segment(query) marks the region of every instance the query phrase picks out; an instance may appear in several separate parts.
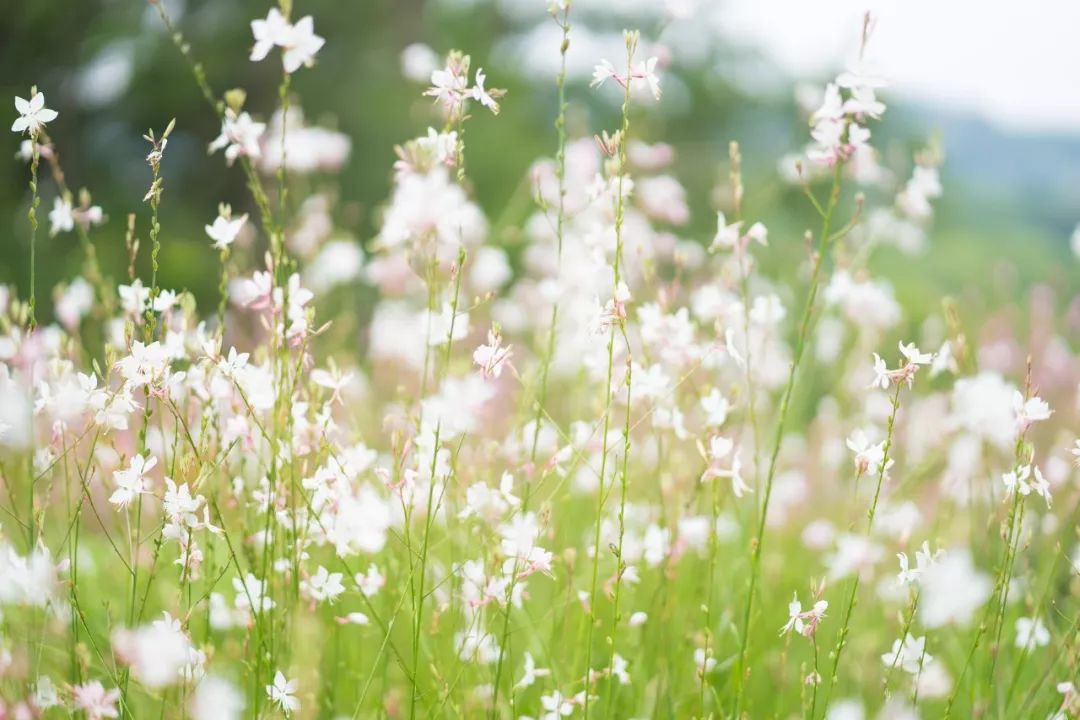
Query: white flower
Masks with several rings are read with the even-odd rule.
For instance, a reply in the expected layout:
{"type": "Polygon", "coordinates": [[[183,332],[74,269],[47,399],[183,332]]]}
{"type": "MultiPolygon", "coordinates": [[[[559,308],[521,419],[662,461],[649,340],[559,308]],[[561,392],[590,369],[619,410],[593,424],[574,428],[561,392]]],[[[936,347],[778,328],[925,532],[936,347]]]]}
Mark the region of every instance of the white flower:
{"type": "Polygon", "coordinates": [[[499,110],[499,105],[483,86],[486,78],[482,68],[478,68],[475,76],[474,85],[469,91],[472,98],[476,100],[483,106],[491,110],[494,114],[498,114],[499,110]]]}
{"type": "Polygon", "coordinates": [[[628,672],[629,662],[616,652],[612,658],[611,666],[610,670],[612,675],[617,679],[621,685],[627,685],[631,684],[631,679],[628,672]]]}
{"type": "Polygon", "coordinates": [[[282,58],[284,70],[288,73],[293,73],[302,66],[309,67],[314,64],[314,57],[325,43],[325,39],[314,33],[312,16],[305,16],[292,26],[285,35],[284,42],[281,43],[284,50],[282,58]]]}
{"type": "Polygon", "coordinates": [[[478,366],[485,377],[492,378],[499,378],[504,366],[509,360],[512,355],[511,346],[501,347],[501,336],[493,329],[488,332],[488,343],[477,347],[473,354],[473,362],[478,366]]]}
{"type": "Polygon", "coordinates": [[[13,132],[21,133],[27,130],[32,137],[36,136],[46,123],[50,122],[58,116],[58,112],[44,107],[45,99],[43,92],[36,92],[29,101],[17,96],[14,101],[16,109],[21,115],[15,120],[11,128],[13,132]]]}
{"type": "Polygon", "coordinates": [[[400,59],[402,74],[412,82],[421,83],[427,80],[433,71],[438,67],[439,59],[435,52],[427,45],[420,43],[414,43],[405,47],[400,54],[400,59]]]}
{"type": "Polygon", "coordinates": [[[365,596],[370,598],[376,594],[386,581],[376,565],[372,563],[365,574],[356,573],[354,579],[360,590],[365,596]]]}
{"type": "Polygon", "coordinates": [[[708,395],[701,398],[700,404],[706,415],[705,424],[709,427],[720,427],[725,423],[730,407],[729,402],[717,388],[713,388],[708,395]]]}
{"type": "Polygon", "coordinates": [[[67,232],[73,230],[75,220],[73,208],[70,202],[64,198],[58,197],[54,199],[54,205],[48,216],[50,223],[50,236],[54,236],[61,232],[67,232]]]}
{"type": "Polygon", "coordinates": [[[245,214],[237,218],[233,219],[219,215],[212,225],[205,225],[205,233],[214,241],[213,247],[217,249],[224,249],[231,245],[237,237],[240,231],[248,219],[248,215],[245,214]]]}
{"type": "Polygon", "coordinates": [[[741,498],[746,492],[753,492],[752,488],[746,484],[741,474],[741,455],[738,450],[734,453],[731,466],[729,470],[719,470],[718,475],[722,477],[727,477],[730,479],[733,493],[736,498],[741,498]]]}
{"type": "Polygon", "coordinates": [[[475,516],[490,521],[497,521],[511,508],[517,507],[520,503],[519,498],[512,494],[514,478],[510,472],[504,472],[500,479],[500,485],[497,490],[489,487],[485,482],[479,482],[472,484],[466,491],[466,506],[460,512],[458,516],[462,519],[475,516]]]}
{"type": "Polygon", "coordinates": [[[1040,398],[1036,396],[1025,399],[1022,393],[1015,391],[1013,398],[1013,406],[1016,418],[1016,434],[1022,434],[1035,422],[1046,420],[1051,416],[1052,412],[1047,403],[1040,398]]]}
{"type": "Polygon", "coordinates": [[[133,316],[140,316],[145,310],[146,304],[149,299],[150,293],[150,289],[144,287],[140,279],[136,278],[130,286],[119,285],[117,289],[121,301],[121,305],[125,312],[133,316]]]}
{"type": "Polygon", "coordinates": [[[263,60],[274,46],[283,48],[282,58],[284,70],[288,73],[293,73],[302,66],[311,66],[317,53],[325,43],[324,39],[314,33],[312,16],[305,16],[294,24],[290,24],[277,8],[271,8],[265,20],[255,20],[250,23],[255,42],[249,58],[254,62],[263,60]]]}
{"type": "Polygon", "coordinates": [[[898,345],[900,353],[907,359],[908,364],[921,365],[926,365],[931,363],[933,359],[933,353],[922,353],[914,343],[906,344],[901,341],[898,345]]]}
{"type": "Polygon", "coordinates": [[[274,46],[283,44],[289,28],[289,24],[276,6],[270,10],[265,20],[255,20],[251,22],[251,27],[255,40],[250,56],[250,61],[257,62],[263,60],[274,46]]]}
{"type": "Polygon", "coordinates": [[[522,679],[515,685],[515,689],[522,689],[527,688],[533,685],[538,677],[545,677],[550,675],[550,670],[545,668],[537,668],[533,656],[527,650],[524,654],[524,670],[522,679]]]}
{"type": "Polygon", "coordinates": [[[625,282],[620,281],[615,289],[614,296],[603,306],[599,306],[599,300],[594,301],[597,307],[597,314],[593,320],[592,333],[599,335],[613,329],[627,319],[626,304],[631,298],[631,293],[625,282]]]}
{"type": "Polygon", "coordinates": [[[344,616],[336,618],[337,622],[341,624],[368,625],[370,622],[368,617],[364,613],[358,612],[351,612],[344,616]]]}
{"type": "Polygon", "coordinates": [[[573,714],[574,706],[572,701],[564,697],[557,689],[549,695],[545,695],[541,696],[541,705],[545,712],[545,714],[541,716],[542,720],[556,720],[560,717],[567,717],[573,714]]]}
{"type": "Polygon", "coordinates": [[[976,568],[967,549],[949,551],[941,560],[924,570],[921,577],[920,616],[924,624],[930,628],[937,628],[949,624],[967,625],[976,610],[989,598],[994,584],[987,575],[976,568]]]}
{"type": "Polygon", "coordinates": [[[317,368],[312,371],[310,376],[312,381],[317,385],[331,391],[331,402],[340,401],[342,390],[349,386],[353,381],[354,377],[354,373],[350,371],[343,372],[334,366],[331,370],[317,368]]]}
{"type": "Polygon", "coordinates": [[[599,86],[609,79],[614,79],[620,82],[619,77],[613,65],[607,59],[602,59],[594,68],[591,84],[594,87],[599,86]]]}
{"type": "Polygon", "coordinates": [[[856,470],[860,475],[872,470],[875,472],[879,471],[884,460],[884,441],[874,444],[870,443],[866,433],[861,430],[856,430],[846,441],[846,445],[855,455],[854,462],[856,470]]]}
{"type": "Polygon", "coordinates": [[[86,231],[93,226],[99,226],[104,222],[105,216],[101,206],[93,205],[88,207],[76,209],[73,212],[75,221],[86,231]]]}
{"type": "Polygon", "coordinates": [[[261,156],[261,150],[259,141],[266,128],[265,123],[255,122],[247,112],[236,113],[232,108],[228,108],[225,112],[220,135],[210,144],[208,149],[212,153],[224,147],[227,164],[231,166],[237,158],[242,156],[257,158],[261,156]]]}
{"type": "Polygon", "coordinates": [[[110,497],[108,501],[121,509],[125,508],[139,495],[145,492],[146,474],[157,465],[157,458],[151,456],[147,459],[140,455],[136,455],[131,458],[130,465],[127,469],[114,471],[114,479],[118,487],[110,497]]]}
{"type": "Polygon", "coordinates": [[[165,612],[162,619],[154,621],[149,625],[132,630],[121,629],[112,634],[112,647],[117,657],[131,668],[132,675],[149,688],[162,688],[181,682],[184,678],[182,673],[191,661],[193,648],[190,640],[182,630],[180,622],[165,612]]]}
{"type": "Polygon", "coordinates": [[[432,97],[449,109],[457,107],[461,102],[466,93],[467,83],[467,78],[458,72],[456,66],[449,66],[444,69],[437,69],[432,72],[430,80],[432,86],[423,94],[432,97]]]}
{"type": "Polygon", "coordinates": [[[927,365],[933,361],[933,354],[921,352],[914,344],[906,344],[900,341],[899,350],[905,361],[903,365],[896,369],[889,369],[886,363],[877,353],[873,353],[874,361],[874,378],[869,387],[874,388],[887,389],[891,383],[906,383],[911,388],[914,378],[920,366],[927,365]]]}
{"type": "Polygon", "coordinates": [[[232,578],[232,584],[236,592],[235,605],[238,609],[261,611],[267,611],[273,609],[276,605],[272,598],[265,596],[266,590],[266,581],[261,580],[251,573],[247,573],[244,578],[232,578]]]}
{"type": "Polygon", "coordinates": [[[778,325],[786,315],[786,311],[779,297],[772,293],[756,297],[755,296],[750,313],[750,318],[756,326],[768,328],[778,325]]]}
{"type": "Polygon", "coordinates": [[[873,369],[875,377],[869,388],[877,387],[884,390],[889,387],[891,380],[891,372],[888,368],[886,363],[877,353],[873,353],[874,361],[874,365],[873,369]]]}
{"type": "Polygon", "coordinates": [[[789,633],[793,631],[808,637],[812,636],[828,608],[828,602],[824,600],[816,601],[810,610],[803,612],[801,603],[798,599],[797,594],[793,594],[793,598],[788,607],[789,618],[780,631],[781,635],[789,633]]]}
{"type": "Polygon", "coordinates": [[[1034,479],[1030,482],[1031,490],[1044,499],[1048,508],[1050,508],[1052,499],[1051,496],[1049,483],[1042,474],[1039,466],[1034,466],[1034,479]]]}
{"type": "Polygon", "coordinates": [[[41,675],[37,679],[34,689],[33,702],[37,709],[46,710],[52,707],[59,705],[60,701],[56,687],[51,678],[45,675],[41,675]]]}
{"type": "Polygon", "coordinates": [[[192,527],[197,526],[197,519],[195,515],[204,500],[201,495],[191,496],[190,489],[187,483],[183,483],[178,487],[171,478],[165,478],[167,490],[163,499],[163,510],[167,517],[185,526],[192,527]]]}
{"type": "Polygon", "coordinates": [[[839,87],[849,89],[869,88],[874,89],[878,89],[886,87],[888,83],[885,79],[875,76],[868,72],[866,67],[860,63],[853,68],[842,73],[836,78],[836,83],[839,87]]]}
{"type": "Polygon", "coordinates": [[[153,300],[152,307],[153,310],[160,313],[167,312],[175,306],[179,300],[178,294],[172,290],[163,289],[159,291],[158,296],[153,300]]]}
{"type": "Polygon", "coordinates": [[[661,90],[656,72],[658,57],[650,57],[649,59],[634,66],[628,77],[620,74],[610,62],[604,59],[594,67],[593,78],[591,82],[591,87],[598,87],[610,79],[625,89],[629,83],[631,91],[644,84],[657,101],[661,96],[661,90]]]}
{"type": "Polygon", "coordinates": [[[952,353],[952,346],[950,341],[946,340],[935,355],[931,368],[931,377],[935,377],[943,372],[951,372],[955,374],[958,370],[957,362],[952,353]]]}
{"type": "Polygon", "coordinates": [[[195,689],[188,704],[188,711],[194,720],[240,720],[245,706],[244,695],[230,682],[218,677],[210,675],[203,678],[195,689]]]}
{"type": "Polygon", "coordinates": [[[170,358],[167,348],[157,341],[146,345],[139,341],[133,341],[131,349],[131,353],[116,362],[116,366],[125,380],[128,388],[137,388],[147,385],[162,386],[168,378],[170,358]]]}
{"type": "Polygon", "coordinates": [[[635,68],[632,77],[636,79],[644,80],[654,98],[659,101],[662,93],[656,71],[656,67],[658,63],[658,58],[654,56],[643,63],[639,63],[635,68]]]}
{"type": "Polygon", "coordinates": [[[1043,647],[1049,644],[1051,637],[1048,630],[1039,618],[1020,617],[1016,621],[1016,636],[1015,645],[1019,648],[1030,648],[1043,647]]]}
{"type": "Polygon", "coordinates": [[[428,344],[432,346],[439,346],[465,337],[469,330],[469,313],[462,311],[455,311],[454,306],[448,302],[444,302],[441,311],[437,314],[430,311],[425,311],[425,316],[430,328],[430,334],[428,338],[428,344]]]}
{"type": "Polygon", "coordinates": [[[717,211],[717,231],[709,249],[714,251],[722,249],[727,250],[733,249],[739,244],[740,236],[741,221],[729,224],[726,222],[726,218],[723,212],[717,211]]]}
{"type": "Polygon", "coordinates": [[[1014,471],[1003,474],[1002,479],[1007,491],[1008,496],[1017,493],[1023,496],[1029,495],[1032,489],[1028,481],[1031,474],[1031,466],[1023,466],[1014,471]]]}
{"type": "Polygon", "coordinates": [[[730,478],[733,492],[737,498],[741,498],[745,493],[754,491],[745,483],[741,473],[741,459],[740,450],[735,449],[733,454],[734,444],[731,439],[717,435],[710,438],[707,454],[699,444],[700,450],[709,463],[701,477],[701,482],[706,482],[715,478],[730,478]],[[722,461],[731,455],[731,463],[729,468],[724,468],[722,461]]]}
{"type": "Polygon", "coordinates": [[[944,551],[939,549],[936,553],[931,553],[928,542],[924,541],[920,550],[916,550],[916,568],[910,568],[908,556],[902,552],[897,554],[900,567],[900,573],[898,573],[898,581],[902,584],[914,584],[926,569],[930,567],[934,562],[944,555],[944,551]]]}
{"type": "Polygon", "coordinates": [[[234,377],[247,366],[249,358],[249,353],[238,353],[235,347],[231,347],[227,357],[223,357],[218,361],[217,366],[225,377],[230,378],[234,377]]]}
{"type": "Polygon", "coordinates": [[[715,669],[717,662],[715,658],[711,656],[711,652],[707,654],[704,648],[696,648],[693,655],[695,665],[699,675],[703,674],[707,674],[711,672],[715,669]]]}
{"type": "Polygon", "coordinates": [[[298,687],[298,680],[288,680],[281,671],[277,671],[274,677],[273,684],[265,686],[266,692],[269,698],[280,707],[287,717],[293,712],[300,709],[300,703],[294,694],[298,687]]]}
{"type": "Polygon", "coordinates": [[[829,83],[826,86],[822,99],[822,105],[810,116],[810,122],[815,126],[826,120],[833,121],[841,119],[843,115],[843,101],[841,96],[839,87],[834,83],[829,83]]]}
{"type": "Polygon", "coordinates": [[[330,573],[324,566],[319,566],[315,574],[308,579],[301,581],[299,590],[316,602],[327,601],[332,604],[345,590],[342,583],[343,573],[330,573]]]}
{"type": "Polygon", "coordinates": [[[909,674],[916,675],[920,673],[922,667],[930,663],[934,658],[930,655],[925,653],[926,636],[916,638],[908,633],[902,641],[898,639],[894,641],[891,652],[883,654],[881,658],[883,663],[890,668],[897,666],[909,674]]]}

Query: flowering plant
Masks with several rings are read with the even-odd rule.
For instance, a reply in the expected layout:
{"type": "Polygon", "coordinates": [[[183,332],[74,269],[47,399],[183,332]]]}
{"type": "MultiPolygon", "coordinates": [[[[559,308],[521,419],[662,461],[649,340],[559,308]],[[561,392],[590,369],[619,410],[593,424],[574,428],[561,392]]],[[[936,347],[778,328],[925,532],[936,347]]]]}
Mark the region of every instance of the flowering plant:
{"type": "Polygon", "coordinates": [[[96,258],[94,230],[109,218],[86,191],[70,192],[50,130],[66,121],[37,88],[15,100],[14,132],[27,143],[31,267],[28,293],[0,288],[0,718],[361,717],[863,717],[863,697],[884,717],[1077,716],[1077,557],[1076,404],[1056,380],[1077,368],[1064,340],[1033,345],[1026,369],[1007,373],[968,334],[971,319],[953,304],[914,332],[873,258],[881,214],[927,240],[941,189],[937,148],[920,151],[882,200],[883,159],[870,140],[888,85],[867,68],[868,18],[859,63],[824,86],[791,180],[815,214],[814,227],[793,236],[746,206],[741,150],[732,142],[720,188],[683,188],[669,146],[648,142],[647,117],[676,72],[663,48],[628,30],[618,59],[596,58],[592,93],[621,98],[617,126],[570,133],[567,65],[572,2],[547,4],[560,38],[552,157],[535,161],[523,182],[534,201],[510,248],[476,199],[469,171],[473,113],[494,114],[515,101],[461,51],[436,62],[414,46],[407,64],[424,68],[431,124],[398,146],[369,254],[337,232],[333,196],[308,189],[307,174],[332,174],[350,160],[349,137],[305,121],[293,84],[337,38],[286,2],[251,23],[253,63],[281,52],[279,93],[273,106],[249,104],[244,91],[216,92],[163,3],[153,2],[216,120],[205,149],[249,188],[244,205],[207,207],[203,243],[220,295],[201,309],[192,293],[162,286],[159,262],[170,237],[159,210],[185,189],[170,182],[175,122],[146,134],[149,188],[127,222],[127,279],[110,280],[96,258]],[[51,198],[50,234],[79,236],[84,270],[56,290],[55,319],[37,311],[36,246],[40,198],[51,198]],[[342,342],[324,299],[334,290],[364,285],[377,295],[359,343],[342,342]],[[692,193],[715,199],[716,235],[680,238],[692,193]],[[771,275],[768,254],[799,257],[800,273],[771,275]]]}

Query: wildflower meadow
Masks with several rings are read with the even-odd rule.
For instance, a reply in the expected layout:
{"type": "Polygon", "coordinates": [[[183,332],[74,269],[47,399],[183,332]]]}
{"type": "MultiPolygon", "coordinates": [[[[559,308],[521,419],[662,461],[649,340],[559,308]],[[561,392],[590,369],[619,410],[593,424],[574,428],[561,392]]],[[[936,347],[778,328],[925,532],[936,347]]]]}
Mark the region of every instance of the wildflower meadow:
{"type": "MultiPolygon", "coordinates": [[[[876,147],[878,128],[889,116],[889,84],[872,69],[876,19],[844,29],[859,58],[826,83],[800,94],[800,133],[766,181],[748,173],[738,138],[712,159],[713,177],[682,181],[654,114],[668,101],[670,57],[643,29],[624,30],[616,54],[592,59],[591,82],[571,82],[566,59],[579,31],[573,0],[537,0],[550,36],[542,135],[526,173],[497,182],[520,189],[498,210],[477,201],[474,146],[489,156],[501,113],[520,101],[495,65],[465,49],[409,47],[403,57],[417,108],[392,151],[356,158],[349,135],[305,113],[298,81],[349,39],[297,0],[266,7],[234,54],[276,80],[258,93],[222,78],[165,3],[145,4],[169,45],[169,60],[219,131],[182,146],[167,101],[156,109],[161,121],[113,152],[145,155],[137,192],[119,207],[100,207],[52,134],[78,118],[41,79],[6,70],[25,90],[4,101],[24,194],[12,241],[28,248],[15,283],[0,288],[0,719],[479,718],[505,719],[804,718],[811,720],[1080,718],[1079,327],[1067,299],[1044,297],[1028,319],[941,293],[913,304],[896,294],[878,253],[917,254],[933,237],[948,144],[922,136],[902,156],[876,147]],[[242,192],[203,207],[195,256],[207,293],[164,284],[173,231],[165,211],[192,188],[170,181],[170,163],[202,153],[242,192]],[[386,184],[370,236],[350,237],[333,179],[349,162],[376,165],[386,184]],[[800,208],[799,225],[776,221],[759,185],[786,191],[800,208]],[[61,243],[81,271],[45,287],[61,243]],[[687,229],[704,205],[708,234],[687,229]],[[594,100],[608,103],[609,114],[583,111],[594,100]]],[[[384,98],[371,96],[367,113],[387,112],[384,98]]]]}

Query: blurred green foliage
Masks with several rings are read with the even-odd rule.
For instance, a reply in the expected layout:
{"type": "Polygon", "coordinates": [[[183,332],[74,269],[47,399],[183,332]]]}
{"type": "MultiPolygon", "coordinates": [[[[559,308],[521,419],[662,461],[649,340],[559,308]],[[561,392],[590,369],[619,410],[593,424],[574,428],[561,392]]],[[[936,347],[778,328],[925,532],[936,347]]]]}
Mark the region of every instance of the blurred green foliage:
{"type": "MultiPolygon", "coordinates": [[[[124,231],[128,212],[137,214],[137,236],[147,238],[148,209],[141,201],[150,179],[142,133],[178,120],[165,157],[161,281],[164,287],[190,289],[203,304],[217,300],[216,256],[203,232],[221,202],[230,202],[236,211],[252,211],[240,168],[227,168],[221,156],[207,156],[206,145],[219,133],[217,124],[152,6],[139,0],[37,1],[12,5],[0,30],[0,64],[6,69],[0,94],[8,99],[36,84],[61,116],[49,128],[72,190],[88,188],[110,219],[92,234],[107,272],[116,279],[125,275],[124,231]],[[129,55],[133,60],[131,80],[117,97],[101,103],[86,95],[89,73],[111,54],[129,55]]],[[[402,78],[398,55],[407,44],[424,41],[440,53],[456,47],[469,52],[488,72],[489,84],[510,89],[499,117],[478,113],[468,126],[468,174],[496,230],[494,241],[514,246],[516,228],[532,209],[526,169],[554,147],[555,88],[551,78],[522,77],[492,62],[493,45],[509,28],[490,3],[455,9],[418,0],[300,0],[293,14],[315,16],[316,31],[328,38],[314,69],[298,71],[291,86],[309,121],[337,128],[352,139],[352,155],[339,177],[313,180],[315,186],[332,185],[338,201],[333,213],[339,227],[365,245],[375,232],[378,206],[388,195],[394,146],[437,122],[421,88],[402,78]]],[[[680,72],[689,102],[675,112],[645,111],[635,122],[635,136],[672,143],[678,152],[676,173],[686,186],[694,220],[682,234],[707,242],[715,228],[712,188],[726,177],[728,140],[742,141],[747,175],[748,215],[768,222],[774,247],[762,260],[780,271],[802,252],[802,231],[814,223],[802,193],[781,183],[774,172],[777,157],[804,144],[806,130],[789,103],[750,99],[715,74],[680,72]]],[[[1065,293],[1078,289],[1064,240],[1032,222],[1004,185],[991,196],[966,191],[967,177],[954,181],[946,163],[946,197],[941,201],[929,255],[912,259],[885,252],[876,264],[896,285],[899,298],[915,319],[937,310],[942,294],[972,292],[984,307],[992,294],[1009,296],[1033,281],[1047,281],[1065,293]]],[[[275,61],[249,62],[250,20],[266,15],[266,0],[193,0],[167,4],[217,94],[238,86],[247,91],[247,110],[266,121],[276,106],[280,68],[275,61]]],[[[26,286],[28,276],[27,167],[17,160],[2,163],[0,189],[0,282],[26,286]]],[[[39,288],[48,288],[78,273],[83,259],[74,233],[47,238],[47,221],[39,237],[39,288]]],[[[579,84],[571,86],[571,136],[586,136],[615,124],[616,109],[579,84]]],[[[932,127],[907,126],[888,119],[875,140],[892,157],[910,157],[932,127]]],[[[42,183],[42,216],[51,208],[56,189],[47,181],[42,183]]],[[[11,132],[3,146],[11,158],[20,139],[11,132]]],[[[304,192],[293,192],[294,208],[304,192]]],[[[48,314],[48,298],[38,302],[48,314]]]]}

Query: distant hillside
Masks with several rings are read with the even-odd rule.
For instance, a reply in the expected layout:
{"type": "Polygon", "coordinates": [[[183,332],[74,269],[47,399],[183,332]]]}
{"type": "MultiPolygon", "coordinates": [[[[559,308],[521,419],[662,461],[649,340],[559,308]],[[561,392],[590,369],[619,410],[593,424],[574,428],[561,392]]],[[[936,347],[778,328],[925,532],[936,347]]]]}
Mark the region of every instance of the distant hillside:
{"type": "Polygon", "coordinates": [[[982,205],[982,211],[971,212],[966,218],[972,228],[987,225],[996,225],[1007,216],[1013,224],[1019,222],[1067,239],[1080,219],[1080,136],[1023,134],[998,127],[974,115],[949,111],[932,105],[909,105],[890,106],[890,121],[885,128],[904,128],[905,132],[940,132],[943,136],[947,160],[943,171],[949,192],[982,205]]]}

